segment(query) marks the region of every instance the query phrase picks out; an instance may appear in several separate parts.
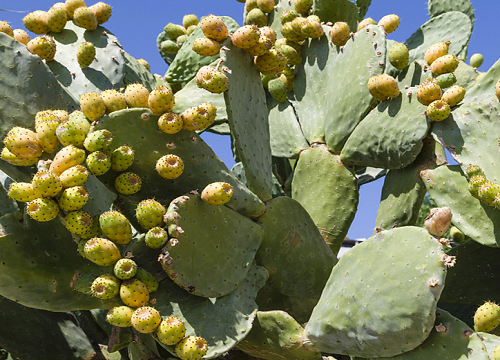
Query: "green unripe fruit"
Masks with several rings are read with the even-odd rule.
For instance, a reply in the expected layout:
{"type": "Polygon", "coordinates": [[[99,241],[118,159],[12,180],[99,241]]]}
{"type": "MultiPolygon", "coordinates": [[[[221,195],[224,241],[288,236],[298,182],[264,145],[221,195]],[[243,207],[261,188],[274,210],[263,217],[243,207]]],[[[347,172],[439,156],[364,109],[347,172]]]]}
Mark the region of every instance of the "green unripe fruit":
{"type": "Polygon", "coordinates": [[[65,211],[73,211],[81,209],[89,200],[89,194],[87,190],[81,186],[75,186],[64,189],[58,199],[58,203],[60,208],[65,211]]]}
{"type": "Polygon", "coordinates": [[[379,20],[378,25],[384,27],[385,32],[388,34],[394,32],[398,27],[400,23],[400,19],[397,15],[393,14],[391,14],[383,17],[379,20]]]}
{"type": "Polygon", "coordinates": [[[75,186],[80,186],[84,184],[87,180],[90,174],[88,170],[84,166],[80,165],[76,165],[62,172],[59,177],[63,185],[63,188],[67,188],[75,186]]]}
{"type": "Polygon", "coordinates": [[[101,129],[103,130],[98,130],[88,133],[83,144],[87,151],[92,152],[102,150],[104,151],[108,149],[112,142],[113,138],[112,134],[109,130],[101,129]]]}
{"type": "Polygon", "coordinates": [[[142,201],[137,205],[135,213],[136,218],[141,226],[147,230],[155,227],[164,225],[163,218],[166,212],[165,208],[162,204],[157,201],[153,199],[147,199],[142,201]]]}
{"type": "Polygon", "coordinates": [[[162,131],[168,134],[173,134],[177,133],[182,130],[183,126],[183,120],[181,116],[175,113],[170,112],[168,113],[162,114],[158,120],[158,125],[161,131],[162,131]]]}
{"type": "Polygon", "coordinates": [[[17,201],[23,202],[27,202],[32,201],[40,196],[34,191],[32,183],[24,182],[14,182],[9,185],[9,189],[7,195],[11,198],[17,201]]]}
{"type": "Polygon", "coordinates": [[[184,338],[186,329],[184,324],[180,318],[174,317],[169,317],[164,319],[160,324],[157,330],[157,335],[158,339],[162,344],[169,345],[174,345],[180,342],[184,338]]]}
{"type": "Polygon", "coordinates": [[[397,43],[392,45],[389,51],[389,61],[396,69],[401,70],[405,69],[407,67],[409,60],[409,53],[408,49],[404,43],[397,43]]]}
{"type": "Polygon", "coordinates": [[[466,93],[465,89],[459,85],[454,85],[450,87],[443,93],[441,100],[442,100],[448,103],[450,107],[453,107],[460,103],[464,98],[466,93]]]}
{"type": "Polygon", "coordinates": [[[217,69],[212,69],[212,71],[206,72],[200,77],[196,75],[196,82],[199,87],[204,89],[212,93],[220,94],[226,91],[229,87],[229,81],[226,75],[222,72],[217,69]]]}
{"type": "Polygon", "coordinates": [[[233,194],[233,188],[230,184],[223,182],[213,182],[215,183],[208,184],[203,190],[201,194],[201,199],[205,202],[212,205],[222,205],[230,201],[233,194]]]}
{"type": "MultiPolygon", "coordinates": [[[[102,234],[99,224],[99,216],[94,216],[91,228],[86,232],[80,235],[81,238],[86,240],[87,239],[95,238],[101,236],[102,234]]],[[[84,247],[83,245],[82,252],[84,247]]]]}
{"type": "Polygon", "coordinates": [[[78,235],[84,234],[92,229],[93,223],[94,221],[92,217],[88,212],[80,210],[72,211],[67,213],[64,220],[64,224],[67,229],[71,232],[78,235]]]}
{"type": "Polygon", "coordinates": [[[113,298],[119,294],[120,282],[118,278],[111,274],[105,274],[98,277],[92,282],[91,289],[91,294],[97,298],[105,300],[113,298]]]}
{"type": "Polygon", "coordinates": [[[176,41],[170,40],[165,40],[160,43],[160,47],[161,51],[162,52],[166,54],[177,54],[180,49],[180,48],[176,41]]]}
{"type": "Polygon", "coordinates": [[[88,119],[83,112],[79,110],[75,110],[68,115],[68,120],[66,121],[61,120],[61,123],[69,122],[82,129],[85,133],[86,135],[91,129],[91,124],[88,119]]]}
{"type": "Polygon", "coordinates": [[[160,176],[166,179],[175,179],[182,175],[184,168],[184,164],[181,158],[176,155],[172,154],[162,156],[157,162],[156,165],[156,170],[160,176]]]}
{"type": "Polygon", "coordinates": [[[183,26],[186,30],[187,29],[191,26],[197,26],[199,22],[199,21],[196,15],[194,14],[183,15],[183,22],[182,20],[183,26]]]}
{"type": "Polygon", "coordinates": [[[40,222],[46,222],[55,219],[59,213],[59,208],[57,204],[54,200],[46,198],[37,198],[27,203],[26,207],[26,211],[29,216],[33,219],[40,222]]]}
{"type": "Polygon", "coordinates": [[[135,276],[135,278],[141,281],[146,287],[149,292],[150,293],[154,292],[158,289],[159,285],[159,283],[157,279],[151,274],[143,268],[139,267],[135,276]]]}
{"type": "Polygon", "coordinates": [[[134,309],[130,307],[126,306],[118,306],[110,309],[106,316],[106,321],[114,326],[123,327],[130,327],[132,326],[131,322],[131,318],[134,311],[134,309]]]}
{"type": "Polygon", "coordinates": [[[205,339],[195,336],[188,336],[183,339],[176,345],[175,350],[176,355],[182,360],[199,360],[205,355],[208,350],[208,345],[205,339]]]}
{"type": "Polygon", "coordinates": [[[57,126],[56,132],[56,136],[60,143],[64,146],[75,145],[73,146],[82,147],[87,134],[85,129],[70,121],[61,124],[57,126]]]}
{"type": "Polygon", "coordinates": [[[479,198],[478,192],[480,187],[488,181],[484,175],[474,175],[470,177],[469,182],[468,188],[473,197],[478,198],[479,198]]]}
{"type": "Polygon", "coordinates": [[[451,113],[450,106],[445,102],[441,100],[436,100],[427,106],[426,112],[425,112],[428,118],[432,121],[442,121],[446,119],[450,114],[451,113]]]}
{"type": "Polygon", "coordinates": [[[465,172],[467,176],[469,179],[473,177],[473,176],[480,175],[485,176],[483,171],[479,166],[475,165],[469,165],[465,170],[465,172]]]}
{"type": "Polygon", "coordinates": [[[155,309],[149,306],[145,306],[135,310],[131,318],[132,327],[139,332],[148,334],[154,332],[161,323],[161,316],[159,312],[155,309]]]}
{"type": "Polygon", "coordinates": [[[255,8],[248,12],[246,16],[244,21],[245,25],[255,25],[259,27],[267,26],[268,22],[268,18],[266,14],[260,9],[259,8],[255,8]]]}
{"type": "Polygon", "coordinates": [[[186,28],[181,25],[176,24],[172,23],[168,23],[164,28],[164,31],[166,34],[170,39],[175,41],[178,37],[186,34],[186,28]]]}
{"type": "Polygon", "coordinates": [[[473,54],[470,59],[470,64],[473,68],[477,68],[481,66],[484,60],[484,58],[482,54],[476,53],[477,54],[473,54]]]}
{"type": "Polygon", "coordinates": [[[111,161],[109,157],[105,152],[100,151],[96,151],[89,154],[86,159],[86,165],[89,171],[94,175],[99,176],[105,174],[111,167],[111,161]]]}
{"type": "Polygon", "coordinates": [[[299,14],[294,10],[288,9],[290,10],[287,10],[283,11],[280,17],[280,20],[282,25],[288,22],[290,22],[294,20],[295,18],[299,16],[299,14]]]}
{"type": "Polygon", "coordinates": [[[131,307],[136,308],[143,306],[146,306],[149,302],[149,292],[145,284],[136,278],[131,278],[133,279],[122,281],[120,288],[120,297],[124,304],[131,307]]]}
{"type": "Polygon", "coordinates": [[[99,222],[101,230],[106,237],[117,244],[122,245],[128,244],[132,239],[132,230],[130,222],[124,215],[119,212],[114,210],[110,210],[105,212],[101,214],[99,218],[99,222]]]}
{"type": "Polygon", "coordinates": [[[431,68],[432,73],[437,76],[455,71],[459,64],[459,60],[455,55],[449,54],[450,55],[445,55],[438,58],[432,63],[431,68]]]}
{"type": "MultiPolygon", "coordinates": [[[[486,204],[490,206],[494,206],[495,204],[495,198],[500,191],[500,186],[499,184],[488,181],[487,181],[480,186],[479,187],[477,193],[479,200],[486,204]]],[[[474,177],[470,179],[472,180],[474,177]]]]}
{"type": "Polygon", "coordinates": [[[43,197],[54,197],[58,195],[62,190],[63,186],[61,181],[58,176],[51,172],[42,170],[43,171],[39,171],[33,176],[32,181],[33,188],[36,193],[43,197]]]}
{"type": "Polygon", "coordinates": [[[311,8],[313,4],[313,0],[295,0],[294,3],[294,8],[295,10],[298,14],[307,15],[311,8]]]}
{"type": "Polygon", "coordinates": [[[275,1],[273,0],[257,0],[257,5],[259,9],[265,13],[270,13],[274,11],[275,1]]]}
{"type": "Polygon", "coordinates": [[[269,81],[267,85],[268,90],[271,96],[275,99],[280,102],[285,102],[287,98],[287,88],[285,84],[280,78],[276,78],[269,81]]]}
{"type": "Polygon", "coordinates": [[[167,231],[163,228],[159,227],[156,227],[149,229],[145,236],[145,244],[149,247],[155,249],[159,249],[163,247],[167,241],[168,239],[168,235],[167,231]]]}
{"type": "Polygon", "coordinates": [[[450,236],[453,242],[457,243],[458,244],[462,243],[465,241],[465,237],[464,233],[454,226],[453,225],[450,229],[450,236]]]}
{"type": "Polygon", "coordinates": [[[474,327],[475,331],[480,332],[489,332],[495,329],[500,323],[500,306],[492,302],[486,302],[477,309],[474,316],[474,327]]]}
{"type": "Polygon", "coordinates": [[[103,266],[110,266],[115,264],[121,257],[120,252],[117,246],[111,241],[107,239],[95,237],[88,240],[85,244],[84,249],[85,257],[89,260],[98,265],[103,266]]]}
{"type": "Polygon", "coordinates": [[[455,73],[448,73],[437,76],[435,79],[436,82],[442,89],[447,88],[455,84],[457,80],[455,75],[453,74],[455,73]]]}
{"type": "Polygon", "coordinates": [[[115,189],[120,193],[126,195],[131,195],[136,193],[140,190],[142,186],[142,182],[141,178],[136,174],[131,172],[127,172],[121,174],[116,177],[115,182],[115,189]]]}
{"type": "Polygon", "coordinates": [[[125,258],[122,258],[115,263],[114,268],[114,273],[117,278],[121,280],[127,280],[132,278],[136,275],[138,267],[134,260],[125,258]]]}
{"type": "Polygon", "coordinates": [[[130,146],[123,145],[115,149],[111,154],[111,169],[115,171],[123,171],[130,167],[134,163],[135,155],[134,151],[130,146]]]}
{"type": "Polygon", "coordinates": [[[302,24],[301,29],[302,34],[307,37],[313,39],[319,38],[320,37],[324,35],[324,30],[322,26],[320,21],[317,20],[315,15],[310,15],[307,19],[306,23],[302,24]]]}
{"type": "Polygon", "coordinates": [[[434,101],[441,99],[442,95],[442,91],[440,86],[436,82],[434,79],[421,83],[417,88],[416,95],[418,101],[422,104],[427,106],[434,101]]]}
{"type": "Polygon", "coordinates": [[[500,360],[500,345],[497,345],[493,350],[490,356],[490,360],[500,360]]]}
{"type": "Polygon", "coordinates": [[[96,50],[94,44],[90,42],[84,42],[79,45],[79,46],[77,50],[77,61],[79,65],[82,69],[89,67],[94,60],[96,56],[96,50]]]}

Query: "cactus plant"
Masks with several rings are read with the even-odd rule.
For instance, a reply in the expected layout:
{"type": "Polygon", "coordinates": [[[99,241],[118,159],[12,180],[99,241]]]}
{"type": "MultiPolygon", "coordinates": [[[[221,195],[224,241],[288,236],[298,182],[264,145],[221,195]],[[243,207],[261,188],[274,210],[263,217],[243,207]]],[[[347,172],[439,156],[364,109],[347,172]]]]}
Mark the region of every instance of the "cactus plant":
{"type": "Polygon", "coordinates": [[[371,0],[245,1],[243,27],[227,15],[185,16],[183,25],[168,23],[157,38],[157,47],[168,66],[164,77],[150,72],[147,63],[130,55],[105,26],[112,8],[103,2],[87,7],[83,0],[68,0],[47,11],[37,10],[23,18],[27,29],[51,40],[50,57],[35,55],[8,30],[0,32],[0,137],[4,145],[0,164],[0,320],[5,325],[0,332],[0,357],[9,352],[12,358],[175,359],[373,359],[488,358],[500,342],[494,327],[500,320],[495,312],[489,326],[473,329],[472,316],[481,304],[500,302],[498,254],[500,246],[500,176],[496,162],[500,156],[498,125],[500,62],[481,75],[465,62],[475,16],[471,1],[428,0],[430,18],[402,44],[391,39],[401,20],[396,14],[388,14],[378,21],[365,19],[371,0]],[[357,210],[361,185],[385,176],[374,235],[338,259],[338,255],[357,210]],[[235,165],[230,171],[199,134],[208,132],[230,136],[235,165]],[[426,228],[416,226],[427,192],[437,207],[446,209],[446,224],[435,229],[437,210],[433,209],[426,228]],[[85,62],[78,54],[83,43],[95,50],[85,62]],[[216,72],[221,86],[202,82],[216,72]],[[179,330],[172,336],[167,319],[174,319],[179,330]],[[446,148],[458,165],[446,163],[446,148]],[[23,341],[27,333],[38,342],[23,341]],[[451,221],[453,234],[445,238],[451,221]],[[423,92],[432,84],[432,96],[423,92]],[[202,47],[210,41],[213,52],[202,47]],[[335,29],[342,23],[342,37],[335,29]]]}

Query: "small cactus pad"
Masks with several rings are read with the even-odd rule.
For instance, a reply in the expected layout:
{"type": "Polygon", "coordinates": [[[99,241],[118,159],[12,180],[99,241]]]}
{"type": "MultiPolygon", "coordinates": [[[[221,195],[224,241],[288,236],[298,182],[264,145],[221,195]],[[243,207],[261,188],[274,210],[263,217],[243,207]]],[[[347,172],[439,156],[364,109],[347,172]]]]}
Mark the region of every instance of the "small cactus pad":
{"type": "Polygon", "coordinates": [[[433,327],[437,302],[443,289],[446,272],[445,264],[441,261],[445,255],[441,244],[424,229],[413,227],[402,227],[380,232],[362,243],[357,245],[343,256],[334,268],[318,303],[314,309],[306,328],[307,335],[322,352],[340,353],[363,357],[374,356],[394,356],[413,349],[419,345],[427,338],[433,327]],[[393,294],[389,301],[381,303],[376,299],[382,294],[393,294]],[[368,266],[358,266],[360,260],[368,266]],[[395,288],[399,289],[397,294],[390,290],[395,288]]]}
{"type": "Polygon", "coordinates": [[[162,266],[172,280],[187,291],[196,295],[208,297],[221,296],[232,292],[245,277],[249,269],[252,260],[262,240],[262,229],[247,218],[224,206],[214,206],[204,203],[198,195],[187,195],[178,198],[171,202],[165,217],[169,234],[171,238],[163,250],[159,260],[162,266]],[[223,276],[227,280],[223,282],[219,281],[223,276]]]}

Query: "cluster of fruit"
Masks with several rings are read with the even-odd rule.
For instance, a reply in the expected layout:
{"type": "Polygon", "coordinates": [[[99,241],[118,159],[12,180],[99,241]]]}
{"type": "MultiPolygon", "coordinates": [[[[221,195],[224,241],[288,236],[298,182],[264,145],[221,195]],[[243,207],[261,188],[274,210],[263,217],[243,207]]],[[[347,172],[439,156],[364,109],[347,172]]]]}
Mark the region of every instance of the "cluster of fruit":
{"type": "Polygon", "coordinates": [[[166,54],[176,54],[182,46],[185,41],[190,34],[197,28],[199,21],[196,15],[192,14],[187,14],[189,15],[184,15],[182,25],[179,24],[169,23],[164,27],[164,31],[169,38],[161,42],[160,47],[161,51],[166,54]]]}
{"type": "Polygon", "coordinates": [[[469,185],[468,187],[471,194],[482,202],[490,206],[495,207],[500,209],[500,185],[496,183],[489,181],[480,167],[476,165],[471,165],[466,169],[466,173],[468,180],[469,185]]]}
{"type": "Polygon", "coordinates": [[[275,0],[250,0],[245,2],[245,8],[244,25],[255,25],[261,27],[267,25],[268,19],[268,14],[274,11],[275,5],[275,0]]]}

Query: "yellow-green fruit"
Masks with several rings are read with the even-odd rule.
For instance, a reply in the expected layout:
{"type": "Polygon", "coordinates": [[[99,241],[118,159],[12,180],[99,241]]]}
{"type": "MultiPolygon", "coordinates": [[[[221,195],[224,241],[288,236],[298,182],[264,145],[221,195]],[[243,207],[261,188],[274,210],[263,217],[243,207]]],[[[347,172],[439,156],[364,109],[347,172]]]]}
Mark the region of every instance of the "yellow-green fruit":
{"type": "Polygon", "coordinates": [[[162,114],[158,120],[158,125],[160,130],[168,134],[173,134],[177,133],[182,130],[183,126],[183,120],[181,116],[175,113],[170,112],[162,114]]]}
{"type": "Polygon", "coordinates": [[[449,41],[445,41],[443,42],[439,42],[432,45],[425,51],[424,56],[424,60],[430,65],[437,59],[440,57],[448,54],[449,46],[452,43],[449,41]]]}
{"type": "MultiPolygon", "coordinates": [[[[496,183],[489,181],[487,181],[480,185],[477,191],[477,193],[479,200],[486,204],[490,206],[495,206],[495,199],[498,193],[500,193],[500,185],[496,183]]],[[[476,177],[472,177],[470,181],[471,182],[476,177]]]]}
{"type": "Polygon", "coordinates": [[[114,326],[123,327],[128,327],[132,326],[131,322],[131,318],[134,311],[134,309],[128,306],[118,306],[110,309],[106,316],[106,321],[114,326]]]}
{"type": "Polygon", "coordinates": [[[62,183],[57,175],[49,171],[43,170],[39,171],[33,176],[32,181],[34,191],[44,197],[54,197],[58,195],[62,190],[62,183]]]}
{"type": "Polygon", "coordinates": [[[79,45],[79,46],[77,50],[77,61],[79,65],[82,69],[89,67],[94,60],[96,55],[96,50],[94,44],[91,42],[84,42],[79,45]]]}
{"type": "Polygon", "coordinates": [[[495,93],[499,101],[500,101],[500,79],[499,79],[496,84],[495,89],[495,93]]]}
{"type": "Polygon", "coordinates": [[[56,45],[52,37],[48,35],[44,35],[35,38],[29,41],[27,45],[27,49],[33,54],[39,56],[42,60],[51,61],[54,59],[56,52],[56,45]]]}
{"type": "Polygon", "coordinates": [[[119,212],[115,210],[111,210],[105,212],[101,214],[99,218],[99,222],[101,230],[106,237],[117,244],[122,245],[128,244],[132,239],[132,228],[129,220],[124,215],[119,212]]]}
{"type": "Polygon", "coordinates": [[[359,23],[357,27],[357,31],[358,31],[364,28],[369,25],[377,25],[377,22],[371,18],[366,18],[359,22],[359,23]]]}
{"type": "Polygon", "coordinates": [[[88,119],[92,121],[95,121],[105,115],[106,111],[106,106],[103,100],[100,95],[95,92],[86,93],[81,95],[80,100],[80,106],[81,110],[88,119]]]}
{"type": "Polygon", "coordinates": [[[324,30],[322,26],[320,21],[317,20],[315,15],[311,15],[307,18],[307,22],[302,25],[301,30],[302,34],[307,37],[313,39],[315,39],[320,37],[324,35],[324,30]]]}
{"type": "Polygon", "coordinates": [[[5,21],[0,21],[0,32],[3,33],[4,33],[12,37],[14,37],[14,32],[11,26],[5,21]]]}
{"type": "Polygon", "coordinates": [[[154,332],[161,323],[161,316],[159,311],[149,306],[144,306],[135,310],[131,318],[132,327],[139,332],[148,334],[154,332]]]}
{"type": "Polygon", "coordinates": [[[456,106],[458,104],[464,99],[466,92],[464,88],[459,85],[453,85],[444,92],[441,99],[442,100],[448,103],[450,107],[456,106]]]}
{"type": "Polygon", "coordinates": [[[459,60],[456,56],[452,54],[448,54],[438,58],[432,63],[431,68],[432,74],[438,76],[443,74],[450,73],[455,71],[459,64],[459,60]]]}
{"type": "Polygon", "coordinates": [[[476,53],[472,55],[470,59],[470,64],[473,68],[477,68],[481,66],[484,60],[484,58],[482,54],[476,53]]]}
{"type": "Polygon", "coordinates": [[[47,12],[39,10],[35,11],[30,13],[25,16],[22,20],[25,27],[30,31],[38,35],[48,34],[49,28],[47,24],[47,12]]]}
{"type": "Polygon", "coordinates": [[[187,29],[191,26],[197,26],[199,22],[199,21],[196,15],[194,14],[188,14],[183,16],[183,19],[182,23],[184,28],[187,29]]]}
{"type": "Polygon", "coordinates": [[[157,162],[156,165],[156,170],[160,176],[166,179],[175,179],[182,175],[184,168],[184,164],[181,158],[176,155],[172,154],[162,156],[157,162]]]}
{"type": "Polygon", "coordinates": [[[50,8],[47,14],[47,24],[51,32],[60,33],[64,28],[68,19],[67,17],[67,13],[65,9],[60,7],[54,7],[50,8]]]}
{"type": "Polygon", "coordinates": [[[80,7],[86,7],[86,4],[84,0],[66,0],[65,3],[66,7],[66,11],[69,19],[73,19],[75,10],[80,7]]]}
{"type": "Polygon", "coordinates": [[[150,72],[151,72],[149,63],[144,59],[140,58],[142,59],[137,59],[138,62],[142,65],[150,72]]]}
{"type": "Polygon", "coordinates": [[[434,101],[441,99],[442,95],[442,91],[440,87],[433,78],[422,83],[417,87],[416,94],[417,100],[422,104],[427,106],[434,101]]]}
{"type": "Polygon", "coordinates": [[[56,218],[59,213],[59,209],[58,205],[54,200],[46,198],[37,198],[27,203],[26,207],[26,211],[29,216],[33,219],[40,222],[45,222],[50,221],[56,218]]]}
{"type": "Polygon", "coordinates": [[[193,43],[192,48],[192,50],[196,52],[198,54],[204,56],[214,56],[220,53],[221,44],[215,40],[204,37],[202,38],[196,38],[193,43]]]}
{"type": "Polygon", "coordinates": [[[175,104],[175,99],[172,91],[170,88],[163,86],[159,86],[154,89],[150,92],[148,99],[148,105],[150,109],[154,115],[161,115],[172,110],[175,104]]]}
{"type": "Polygon", "coordinates": [[[180,318],[174,317],[169,317],[162,320],[157,330],[157,335],[158,339],[162,344],[169,345],[174,345],[180,342],[184,338],[186,329],[184,324],[180,318]]]}
{"type": "Polygon", "coordinates": [[[92,283],[91,288],[91,295],[104,300],[110,299],[118,295],[119,291],[120,283],[119,279],[115,276],[111,274],[103,274],[95,279],[92,283]]]}
{"type": "Polygon", "coordinates": [[[474,317],[474,327],[475,331],[480,332],[489,332],[496,328],[500,323],[500,306],[492,302],[487,301],[476,310],[474,317]]]}
{"type": "Polygon", "coordinates": [[[128,106],[132,108],[148,108],[149,93],[148,89],[144,86],[140,84],[136,83],[137,84],[131,84],[127,85],[124,94],[126,101],[128,106]]]}
{"type": "Polygon", "coordinates": [[[493,350],[490,356],[490,360],[500,360],[500,344],[493,349],[493,350]]]}
{"type": "Polygon", "coordinates": [[[92,229],[94,221],[92,217],[88,212],[81,210],[74,210],[76,211],[71,211],[67,213],[64,219],[64,224],[67,229],[72,233],[79,235],[85,234],[92,229]]]}
{"type": "Polygon", "coordinates": [[[181,118],[183,122],[183,128],[190,131],[202,130],[210,125],[208,116],[207,112],[204,108],[196,107],[190,107],[183,111],[181,115],[181,118]]]}
{"type": "Polygon", "coordinates": [[[294,3],[294,8],[296,12],[300,14],[305,15],[309,12],[313,4],[313,0],[295,0],[294,3]]]}
{"type": "Polygon", "coordinates": [[[175,350],[176,355],[182,360],[199,360],[205,355],[208,350],[208,345],[205,339],[195,336],[188,336],[183,339],[176,345],[175,350]]]}
{"type": "Polygon", "coordinates": [[[54,153],[59,146],[59,141],[56,132],[58,127],[60,123],[60,119],[51,111],[41,111],[36,114],[35,121],[36,136],[39,143],[43,150],[44,151],[50,154],[54,153]]]}
{"type": "Polygon", "coordinates": [[[76,165],[69,168],[62,172],[59,177],[63,185],[63,188],[67,188],[77,186],[82,186],[87,180],[90,174],[90,173],[84,166],[80,165],[76,165]]]}
{"type": "MultiPolygon", "coordinates": [[[[84,248],[85,257],[89,260],[98,265],[103,266],[110,266],[115,264],[121,257],[120,252],[117,246],[111,241],[107,239],[95,237],[86,242],[84,248]]],[[[120,290],[121,292],[121,285],[120,290]]]]}
{"type": "Polygon", "coordinates": [[[202,18],[200,22],[200,27],[205,36],[214,40],[218,41],[222,41],[228,37],[229,32],[227,27],[221,18],[214,15],[209,15],[202,18]]]}
{"type": "Polygon", "coordinates": [[[409,60],[409,51],[404,43],[396,43],[390,47],[388,56],[390,62],[396,69],[401,70],[405,69],[408,64],[409,60]]]}
{"type": "Polygon", "coordinates": [[[130,147],[125,145],[123,145],[115,149],[111,154],[111,169],[115,171],[123,171],[129,168],[133,163],[135,158],[135,154],[134,150],[130,147]]]}
{"type": "Polygon", "coordinates": [[[98,23],[96,15],[92,10],[87,7],[80,7],[74,10],[73,17],[73,22],[78,26],[83,28],[87,30],[94,30],[98,27],[98,23]]]}
{"type": "Polygon", "coordinates": [[[58,199],[58,203],[60,208],[65,211],[73,211],[81,209],[88,201],[90,196],[88,192],[84,187],[80,186],[75,186],[64,189],[58,199]]]}
{"type": "Polygon", "coordinates": [[[106,109],[106,114],[108,114],[115,111],[122,110],[127,108],[127,102],[125,96],[121,93],[116,90],[112,89],[104,90],[100,95],[105,105],[106,109]]]}
{"type": "Polygon", "coordinates": [[[268,18],[266,14],[261,9],[257,8],[255,8],[248,12],[244,20],[244,24],[247,25],[255,25],[259,27],[262,27],[268,25],[268,18]]]}
{"type": "Polygon", "coordinates": [[[0,157],[3,160],[12,165],[17,166],[31,166],[37,163],[39,158],[37,157],[30,158],[26,158],[20,157],[9,151],[7,147],[4,147],[1,152],[0,157]]]}
{"type": "Polygon", "coordinates": [[[437,100],[432,102],[432,103],[428,105],[425,113],[430,120],[433,121],[442,121],[446,119],[450,114],[451,110],[450,111],[450,106],[445,102],[441,100],[437,100]]]}
{"type": "Polygon", "coordinates": [[[257,5],[259,9],[265,13],[270,13],[274,11],[275,1],[273,0],[257,0],[257,5]]]}
{"type": "Polygon", "coordinates": [[[381,74],[381,75],[374,77],[374,85],[377,91],[383,96],[387,98],[393,98],[399,96],[399,90],[397,81],[391,76],[387,74],[381,74]]]}
{"type": "Polygon", "coordinates": [[[86,165],[89,171],[94,175],[99,176],[104,174],[110,170],[111,166],[111,160],[109,156],[105,152],[101,151],[94,151],[87,156],[86,161],[86,165]]]}
{"type": "Polygon", "coordinates": [[[31,130],[24,128],[16,126],[9,130],[3,141],[7,149],[12,153],[18,157],[31,159],[40,157],[43,151],[41,146],[37,140],[36,133],[31,130]]]}
{"type": "Polygon", "coordinates": [[[116,190],[120,193],[126,195],[131,195],[136,193],[141,190],[142,185],[142,181],[139,175],[131,172],[126,172],[121,174],[116,177],[114,185],[116,190]]]}
{"type": "Polygon", "coordinates": [[[260,32],[257,26],[253,25],[244,25],[236,30],[231,37],[232,44],[236,46],[243,49],[249,48],[253,46],[257,45],[260,37],[260,32]]]}
{"type": "Polygon", "coordinates": [[[14,29],[13,32],[13,38],[25,45],[27,45],[30,40],[30,36],[24,30],[20,29],[14,29]]]}
{"type": "Polygon", "coordinates": [[[121,280],[127,280],[133,278],[137,272],[138,267],[135,261],[131,259],[126,258],[122,258],[115,263],[113,271],[114,271],[115,276],[121,280]]]}
{"type": "Polygon", "coordinates": [[[136,278],[133,278],[129,280],[123,281],[120,287],[120,297],[124,304],[131,307],[136,308],[140,307],[145,306],[149,303],[149,292],[145,284],[136,278]]]}
{"type": "Polygon", "coordinates": [[[203,190],[201,194],[201,199],[205,202],[212,205],[222,205],[228,202],[231,198],[233,194],[233,188],[230,184],[223,182],[215,182],[206,186],[203,190]]]}
{"type": "Polygon", "coordinates": [[[336,22],[332,27],[329,32],[329,35],[332,43],[337,46],[342,46],[346,44],[349,38],[350,34],[350,30],[349,25],[345,22],[336,22]]]}
{"type": "Polygon", "coordinates": [[[8,196],[13,199],[17,201],[23,202],[27,202],[32,201],[39,197],[39,195],[35,191],[33,187],[32,183],[24,182],[14,182],[9,185],[8,196]]]}
{"type": "Polygon", "coordinates": [[[398,27],[400,23],[400,19],[397,15],[393,14],[391,14],[383,17],[379,20],[378,25],[384,27],[385,32],[388,34],[394,32],[398,27]]]}
{"type": "Polygon", "coordinates": [[[260,36],[258,41],[257,44],[249,48],[244,49],[244,51],[253,56],[259,56],[263,55],[269,51],[272,48],[273,44],[271,40],[268,37],[264,36],[260,36]]]}
{"type": "Polygon", "coordinates": [[[111,15],[112,11],[112,10],[111,6],[103,2],[99,2],[95,4],[89,7],[89,8],[96,16],[98,24],[102,24],[108,21],[111,15]]]}

